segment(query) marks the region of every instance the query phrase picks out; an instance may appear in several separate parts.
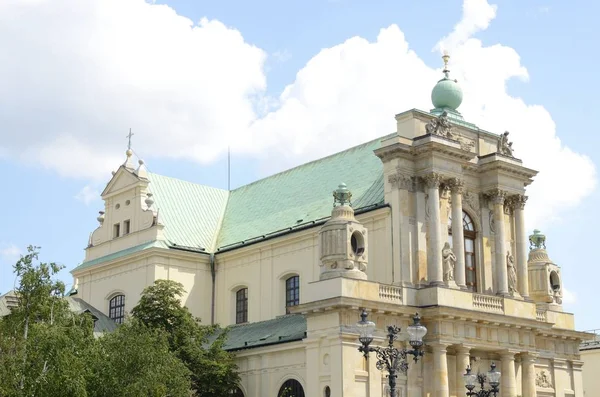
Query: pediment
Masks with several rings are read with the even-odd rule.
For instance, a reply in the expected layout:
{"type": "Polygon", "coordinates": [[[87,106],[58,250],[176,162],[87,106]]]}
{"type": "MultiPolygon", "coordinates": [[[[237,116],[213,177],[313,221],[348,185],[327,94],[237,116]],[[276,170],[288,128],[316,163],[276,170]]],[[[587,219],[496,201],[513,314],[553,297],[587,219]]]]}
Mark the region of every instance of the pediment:
{"type": "Polygon", "coordinates": [[[101,195],[104,198],[113,194],[121,191],[127,188],[136,186],[142,182],[147,182],[147,180],[140,178],[132,172],[123,166],[121,166],[117,171],[113,177],[108,183],[101,195]]]}

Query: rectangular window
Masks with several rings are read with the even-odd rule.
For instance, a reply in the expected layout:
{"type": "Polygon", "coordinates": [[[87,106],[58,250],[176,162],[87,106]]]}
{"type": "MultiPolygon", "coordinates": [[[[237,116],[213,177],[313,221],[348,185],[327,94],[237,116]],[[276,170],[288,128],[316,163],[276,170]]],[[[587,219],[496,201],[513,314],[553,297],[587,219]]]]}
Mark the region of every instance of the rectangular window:
{"type": "Polygon", "coordinates": [[[236,324],[246,323],[248,320],[248,288],[244,288],[236,292],[236,324]]]}
{"type": "Polygon", "coordinates": [[[113,238],[118,238],[120,235],[120,224],[118,223],[113,226],[113,238]]]}
{"type": "Polygon", "coordinates": [[[288,307],[295,306],[299,304],[299,276],[292,276],[286,280],[286,313],[289,313],[288,307]]]}
{"type": "Polygon", "coordinates": [[[123,225],[124,227],[124,235],[126,235],[130,233],[130,220],[125,220],[123,225]]]}

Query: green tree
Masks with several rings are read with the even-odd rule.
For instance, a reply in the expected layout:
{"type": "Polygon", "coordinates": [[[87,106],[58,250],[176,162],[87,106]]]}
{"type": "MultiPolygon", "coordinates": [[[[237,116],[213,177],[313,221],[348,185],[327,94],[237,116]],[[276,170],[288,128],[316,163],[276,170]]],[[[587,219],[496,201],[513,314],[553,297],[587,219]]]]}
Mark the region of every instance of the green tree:
{"type": "Polygon", "coordinates": [[[181,305],[180,298],[184,292],[182,284],[167,280],[157,280],[154,284],[145,289],[138,304],[132,311],[132,317],[150,328],[163,330],[167,332],[170,349],[177,357],[183,361],[191,373],[192,386],[197,396],[202,397],[222,397],[234,390],[239,382],[239,377],[234,355],[222,349],[227,338],[227,332],[215,326],[202,325],[198,319],[193,317],[187,308],[181,305]]]}
{"type": "Polygon", "coordinates": [[[176,357],[174,353],[170,351],[167,331],[149,328],[138,321],[134,320],[122,325],[114,332],[101,338],[90,355],[87,388],[90,397],[187,397],[191,395],[190,373],[183,362],[176,357]]]}
{"type": "Polygon", "coordinates": [[[13,267],[18,280],[18,285],[14,291],[19,305],[12,309],[11,313],[0,320],[0,396],[86,396],[86,352],[94,342],[92,321],[90,315],[76,315],[69,310],[67,302],[63,299],[64,286],[62,282],[54,280],[54,276],[62,269],[56,263],[38,263],[39,248],[31,246],[27,250],[27,254],[22,256],[13,267]]]}

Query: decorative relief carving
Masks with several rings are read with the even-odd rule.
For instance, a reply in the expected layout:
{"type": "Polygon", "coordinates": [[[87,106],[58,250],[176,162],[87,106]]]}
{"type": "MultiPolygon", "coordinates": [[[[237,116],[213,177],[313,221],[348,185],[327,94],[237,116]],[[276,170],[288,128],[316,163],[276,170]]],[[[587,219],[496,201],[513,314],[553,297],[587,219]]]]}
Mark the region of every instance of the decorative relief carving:
{"type": "Polygon", "coordinates": [[[457,140],[456,134],[454,133],[452,125],[448,118],[448,114],[445,110],[439,117],[431,119],[426,125],[425,129],[427,134],[442,136],[443,137],[454,140],[457,140]]]}
{"type": "Polygon", "coordinates": [[[470,209],[478,214],[479,214],[480,210],[480,206],[479,195],[468,191],[463,193],[463,202],[467,204],[470,208],[470,209]]]}
{"type": "Polygon", "coordinates": [[[506,131],[499,137],[497,145],[497,153],[510,157],[514,157],[513,153],[512,142],[508,142],[508,137],[509,133],[510,132],[506,131]]]}
{"type": "Polygon", "coordinates": [[[549,373],[545,370],[540,370],[536,375],[536,386],[543,388],[553,388],[553,385],[551,381],[549,373]]]}
{"type": "Polygon", "coordinates": [[[458,140],[460,144],[462,150],[469,151],[470,151],[474,148],[475,144],[475,141],[469,139],[464,137],[460,136],[458,140]]]}
{"type": "Polygon", "coordinates": [[[491,233],[495,234],[496,233],[495,224],[494,214],[493,211],[489,211],[489,221],[490,229],[491,233]]]}
{"type": "Polygon", "coordinates": [[[522,195],[512,195],[507,198],[508,203],[512,209],[519,209],[523,210],[525,206],[528,196],[522,195]]]}

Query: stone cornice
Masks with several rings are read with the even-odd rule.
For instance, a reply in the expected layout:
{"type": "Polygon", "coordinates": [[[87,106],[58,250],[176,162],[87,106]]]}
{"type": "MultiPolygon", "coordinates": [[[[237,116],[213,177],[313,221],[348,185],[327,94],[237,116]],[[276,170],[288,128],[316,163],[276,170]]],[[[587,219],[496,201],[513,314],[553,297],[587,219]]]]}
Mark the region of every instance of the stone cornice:
{"type": "Polygon", "coordinates": [[[533,179],[539,172],[525,167],[522,164],[521,160],[519,160],[504,156],[497,153],[490,153],[490,154],[478,157],[478,166],[477,173],[498,173],[508,175],[508,176],[522,180],[525,186],[526,186],[533,182],[533,179]]]}
{"type": "Polygon", "coordinates": [[[435,135],[425,135],[414,138],[411,154],[416,157],[428,156],[433,154],[442,155],[461,162],[468,162],[475,158],[476,154],[462,148],[460,142],[447,138],[435,135]]]}

